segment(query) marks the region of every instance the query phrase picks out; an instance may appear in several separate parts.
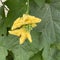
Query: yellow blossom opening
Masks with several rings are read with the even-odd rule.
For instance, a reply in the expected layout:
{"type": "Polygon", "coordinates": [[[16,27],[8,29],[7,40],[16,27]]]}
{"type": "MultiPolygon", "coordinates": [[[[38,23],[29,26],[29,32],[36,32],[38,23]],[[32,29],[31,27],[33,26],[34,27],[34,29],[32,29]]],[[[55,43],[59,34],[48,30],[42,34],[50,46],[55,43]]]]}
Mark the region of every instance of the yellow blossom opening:
{"type": "Polygon", "coordinates": [[[32,42],[32,38],[31,37],[30,32],[26,31],[26,29],[24,28],[19,29],[10,31],[9,32],[9,33],[17,36],[20,37],[20,44],[23,44],[26,39],[27,39],[31,42],[32,42]]]}
{"type": "Polygon", "coordinates": [[[20,17],[15,20],[12,26],[11,31],[9,31],[9,33],[15,35],[19,37],[20,42],[18,43],[23,44],[24,43],[27,38],[29,41],[30,42],[32,42],[32,38],[30,32],[32,29],[33,28],[37,26],[37,24],[35,24],[41,22],[41,19],[34,16],[29,15],[25,14],[22,15],[24,16],[20,18],[20,17]],[[18,30],[18,28],[19,28],[19,29],[18,30]]]}
{"type": "Polygon", "coordinates": [[[22,26],[22,25],[29,24],[35,24],[41,22],[41,19],[34,16],[29,15],[25,14],[22,15],[24,16],[20,18],[20,17],[15,20],[11,29],[12,30],[13,30],[22,26]]]}

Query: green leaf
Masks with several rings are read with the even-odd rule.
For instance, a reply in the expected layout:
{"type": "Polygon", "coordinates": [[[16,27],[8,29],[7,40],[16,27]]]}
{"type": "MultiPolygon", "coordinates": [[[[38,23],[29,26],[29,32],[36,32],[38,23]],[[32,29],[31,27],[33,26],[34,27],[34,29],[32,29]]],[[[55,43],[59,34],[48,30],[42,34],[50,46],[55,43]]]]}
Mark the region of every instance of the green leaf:
{"type": "Polygon", "coordinates": [[[53,56],[54,60],[60,60],[60,50],[55,49],[55,52],[53,56]]]}
{"type": "Polygon", "coordinates": [[[40,8],[42,8],[44,6],[45,2],[45,0],[34,0],[39,7],[40,8]]]}
{"type": "Polygon", "coordinates": [[[29,60],[43,60],[42,53],[43,49],[42,51],[40,51],[32,56],[29,60]]]}
{"type": "Polygon", "coordinates": [[[60,51],[57,50],[55,54],[55,60],[60,60],[60,51]]]}
{"type": "Polygon", "coordinates": [[[54,60],[56,58],[53,57],[56,51],[55,50],[57,49],[51,48],[48,46],[46,46],[43,51],[42,56],[43,56],[43,60],[54,60]]]}
{"type": "Polygon", "coordinates": [[[1,46],[0,47],[0,59],[2,60],[6,60],[7,52],[6,48],[5,48],[1,46]]]}
{"type": "Polygon", "coordinates": [[[57,42],[53,43],[55,44],[51,44],[52,49],[53,48],[57,48],[56,49],[60,50],[60,41],[59,43],[57,42]]]}
{"type": "MultiPolygon", "coordinates": [[[[38,7],[37,4],[33,1],[33,3],[32,3],[32,1],[30,2],[30,14],[40,17],[42,20],[40,24],[38,24],[38,27],[35,29],[38,30],[39,32],[42,32],[42,35],[41,36],[42,36],[42,38],[40,38],[42,40],[41,42],[44,47],[44,51],[43,51],[43,58],[44,58],[44,60],[53,60],[54,59],[54,57],[52,58],[50,54],[50,45],[56,42],[60,42],[60,37],[59,36],[60,36],[60,3],[59,3],[60,1],[58,0],[56,1],[56,0],[53,0],[48,3],[48,0],[47,1],[45,1],[45,6],[42,7],[42,8],[38,7]],[[34,3],[34,4],[33,4],[34,3]],[[48,47],[47,46],[48,46],[48,47]],[[47,54],[47,55],[46,54],[47,54]]],[[[51,51],[52,52],[52,51],[51,51]]],[[[53,53],[54,54],[54,53],[53,53]]]]}
{"type": "Polygon", "coordinates": [[[18,46],[12,50],[14,54],[14,60],[29,60],[30,56],[34,55],[33,54],[33,52],[29,51],[29,52],[25,50],[24,51],[24,47],[23,49],[20,45],[18,46]]]}

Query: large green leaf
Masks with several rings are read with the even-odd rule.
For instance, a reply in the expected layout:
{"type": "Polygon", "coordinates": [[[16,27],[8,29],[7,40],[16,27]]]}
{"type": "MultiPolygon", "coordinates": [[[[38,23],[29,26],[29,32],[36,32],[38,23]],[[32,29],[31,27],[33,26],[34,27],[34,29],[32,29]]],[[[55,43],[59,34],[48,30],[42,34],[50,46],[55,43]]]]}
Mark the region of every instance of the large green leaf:
{"type": "MultiPolygon", "coordinates": [[[[29,59],[29,57],[31,57],[34,54],[38,52],[40,47],[39,45],[40,43],[39,43],[40,34],[37,33],[37,31],[32,31],[32,34],[31,34],[33,39],[33,43],[29,43],[27,39],[25,43],[22,45],[19,44],[19,37],[17,37],[12,35],[8,35],[8,36],[2,36],[2,37],[0,37],[0,44],[1,46],[5,46],[6,49],[12,51],[15,57],[14,59],[17,60],[17,59],[20,60],[21,59],[22,60],[26,59],[27,60],[29,59]],[[16,55],[18,55],[17,57],[16,55]],[[24,57],[25,55],[26,57],[24,57]],[[7,44],[7,45],[6,44],[7,44]],[[24,58],[23,57],[24,57],[24,58]]],[[[42,48],[42,47],[41,48],[42,48]]]]}
{"type": "MultiPolygon", "coordinates": [[[[50,53],[50,45],[57,42],[60,42],[60,36],[59,38],[60,34],[60,2],[59,4],[60,1],[58,0],[54,0],[50,1],[52,0],[47,0],[45,1],[45,5],[41,8],[38,7],[40,6],[37,6],[36,2],[35,4],[36,0],[35,2],[31,0],[30,7],[30,13],[33,15],[40,17],[42,20],[42,21],[36,29],[37,30],[40,32],[42,32],[42,39],[41,39],[44,47],[43,54],[43,59],[46,60],[53,60],[54,58],[53,56],[53,59],[50,53]],[[34,4],[33,5],[33,3],[34,3],[34,4]]],[[[54,53],[51,54],[54,55],[54,53]]],[[[51,50],[51,52],[52,52],[52,51],[51,50]]]]}
{"type": "Polygon", "coordinates": [[[19,45],[19,46],[16,47],[12,50],[14,54],[14,60],[29,60],[30,56],[34,55],[33,54],[33,52],[29,51],[30,52],[27,51],[19,45]]]}

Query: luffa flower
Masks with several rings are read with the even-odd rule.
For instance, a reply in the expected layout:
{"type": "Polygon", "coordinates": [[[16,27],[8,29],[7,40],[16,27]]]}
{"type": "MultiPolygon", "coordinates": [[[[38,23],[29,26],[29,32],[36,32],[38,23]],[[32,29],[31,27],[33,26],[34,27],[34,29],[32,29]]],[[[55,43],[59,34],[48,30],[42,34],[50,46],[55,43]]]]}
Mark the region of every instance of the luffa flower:
{"type": "Polygon", "coordinates": [[[23,17],[20,18],[20,17],[16,19],[14,23],[13,24],[12,29],[11,27],[11,31],[9,31],[9,33],[17,36],[20,37],[20,44],[23,44],[27,38],[31,43],[32,41],[32,40],[30,32],[32,29],[33,28],[37,26],[36,23],[42,22],[41,21],[41,19],[37,18],[37,17],[25,14],[24,13],[23,17]]]}

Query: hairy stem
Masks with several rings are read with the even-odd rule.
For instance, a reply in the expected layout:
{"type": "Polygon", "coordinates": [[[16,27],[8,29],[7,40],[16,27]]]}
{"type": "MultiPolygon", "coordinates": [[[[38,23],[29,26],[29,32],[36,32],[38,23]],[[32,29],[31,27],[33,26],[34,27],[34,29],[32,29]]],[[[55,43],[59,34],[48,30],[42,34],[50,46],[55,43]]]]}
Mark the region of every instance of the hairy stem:
{"type": "Polygon", "coordinates": [[[29,14],[29,0],[27,0],[26,5],[27,5],[27,9],[26,14],[29,14]]]}

